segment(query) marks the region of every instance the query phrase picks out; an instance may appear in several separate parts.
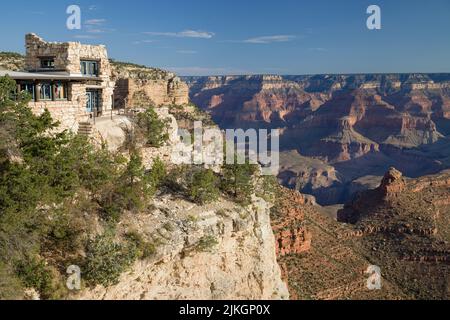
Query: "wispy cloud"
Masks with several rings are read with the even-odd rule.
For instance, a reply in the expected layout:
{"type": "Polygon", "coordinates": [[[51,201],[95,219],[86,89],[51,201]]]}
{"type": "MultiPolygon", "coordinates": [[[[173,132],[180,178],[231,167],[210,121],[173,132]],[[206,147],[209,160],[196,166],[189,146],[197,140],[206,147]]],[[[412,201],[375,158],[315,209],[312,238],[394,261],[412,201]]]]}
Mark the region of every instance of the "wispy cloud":
{"type": "Polygon", "coordinates": [[[87,28],[87,32],[90,33],[97,33],[95,34],[105,33],[106,31],[107,30],[91,28],[87,28]]]}
{"type": "Polygon", "coordinates": [[[97,39],[97,37],[92,35],[75,35],[74,38],[79,39],[97,39]]]}
{"type": "Polygon", "coordinates": [[[263,36],[250,38],[242,41],[243,43],[258,44],[267,44],[281,42],[288,42],[293,40],[297,37],[293,35],[274,35],[270,36],[263,36]]]}
{"type": "Polygon", "coordinates": [[[185,31],[177,32],[144,32],[144,34],[152,36],[177,37],[182,38],[195,38],[210,39],[215,36],[215,33],[211,32],[196,30],[183,30],[185,31]]]}
{"type": "Polygon", "coordinates": [[[326,48],[320,47],[316,47],[312,48],[308,48],[309,51],[320,52],[326,52],[327,50],[326,48]]]}
{"type": "Polygon", "coordinates": [[[87,33],[96,34],[101,34],[103,33],[114,32],[115,30],[116,29],[106,28],[103,26],[107,23],[107,19],[89,19],[84,22],[84,25],[87,33]]]}
{"type": "Polygon", "coordinates": [[[156,41],[154,40],[139,40],[131,42],[136,45],[143,44],[153,43],[156,41]]]}
{"type": "Polygon", "coordinates": [[[34,11],[30,12],[32,15],[43,15],[47,14],[43,11],[34,11]]]}
{"type": "Polygon", "coordinates": [[[177,50],[177,53],[182,54],[195,54],[198,52],[194,50],[177,50]]]}
{"type": "Polygon", "coordinates": [[[103,25],[108,21],[105,19],[90,19],[85,21],[85,25],[95,26],[99,26],[103,25]]]}

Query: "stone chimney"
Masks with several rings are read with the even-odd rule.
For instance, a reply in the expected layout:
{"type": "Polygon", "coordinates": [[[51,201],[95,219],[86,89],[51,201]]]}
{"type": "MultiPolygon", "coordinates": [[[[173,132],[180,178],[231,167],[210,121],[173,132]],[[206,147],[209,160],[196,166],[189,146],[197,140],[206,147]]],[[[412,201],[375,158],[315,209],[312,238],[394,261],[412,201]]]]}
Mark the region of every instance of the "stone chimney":
{"type": "Polygon", "coordinates": [[[25,57],[25,69],[28,70],[36,70],[39,66],[37,63],[36,57],[36,53],[45,42],[42,38],[37,35],[33,33],[28,33],[30,34],[26,34],[25,39],[26,59],[25,57]]]}

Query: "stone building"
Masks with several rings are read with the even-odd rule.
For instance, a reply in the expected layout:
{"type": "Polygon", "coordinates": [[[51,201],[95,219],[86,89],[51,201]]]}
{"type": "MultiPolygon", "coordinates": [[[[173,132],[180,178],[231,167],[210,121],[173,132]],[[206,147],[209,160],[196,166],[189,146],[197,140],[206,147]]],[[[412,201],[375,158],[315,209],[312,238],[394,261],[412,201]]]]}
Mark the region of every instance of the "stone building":
{"type": "Polygon", "coordinates": [[[76,132],[80,124],[108,114],[113,108],[113,97],[115,82],[111,80],[111,67],[105,46],[84,45],[77,42],[67,42],[63,43],[47,42],[34,34],[26,34],[26,51],[25,68],[24,72],[0,71],[0,76],[8,75],[17,82],[18,91],[28,91],[32,98],[30,106],[34,112],[38,114],[48,109],[54,118],[60,122],[63,129],[69,129],[76,132]]]}

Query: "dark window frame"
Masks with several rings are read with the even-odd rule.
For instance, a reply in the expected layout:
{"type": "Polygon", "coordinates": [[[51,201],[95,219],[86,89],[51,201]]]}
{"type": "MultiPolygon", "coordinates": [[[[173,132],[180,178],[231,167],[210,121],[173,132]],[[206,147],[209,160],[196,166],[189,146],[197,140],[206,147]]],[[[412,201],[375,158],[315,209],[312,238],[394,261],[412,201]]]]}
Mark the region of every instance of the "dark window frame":
{"type": "Polygon", "coordinates": [[[48,82],[45,82],[40,84],[40,93],[39,100],[42,101],[52,101],[53,99],[53,87],[52,83],[48,82]],[[48,86],[50,91],[49,92],[49,97],[46,97],[45,94],[44,87],[46,87],[48,86]]]}
{"type": "Polygon", "coordinates": [[[82,59],[80,61],[80,70],[82,75],[92,77],[98,77],[100,72],[100,61],[96,60],[82,59]]]}
{"type": "Polygon", "coordinates": [[[43,69],[55,69],[55,58],[53,57],[41,57],[40,60],[40,68],[43,69]]]}
{"type": "Polygon", "coordinates": [[[68,101],[68,87],[69,87],[67,82],[58,81],[53,83],[52,84],[52,98],[57,101],[68,101]],[[63,88],[63,97],[61,98],[57,97],[56,94],[56,89],[60,84],[63,88]]]}
{"type": "Polygon", "coordinates": [[[27,92],[31,95],[32,101],[36,101],[36,87],[35,83],[29,82],[22,82],[24,83],[19,83],[21,93],[22,92],[27,92]]]}

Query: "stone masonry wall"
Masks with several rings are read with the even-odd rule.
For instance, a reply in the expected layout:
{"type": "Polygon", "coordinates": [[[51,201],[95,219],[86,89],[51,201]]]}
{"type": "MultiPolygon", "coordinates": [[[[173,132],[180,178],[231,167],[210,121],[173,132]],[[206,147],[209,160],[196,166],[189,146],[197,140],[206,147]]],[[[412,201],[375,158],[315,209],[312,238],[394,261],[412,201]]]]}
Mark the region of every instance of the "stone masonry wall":
{"type": "Polygon", "coordinates": [[[55,119],[60,121],[63,128],[68,129],[78,128],[78,121],[88,121],[89,115],[86,111],[86,89],[101,89],[100,106],[104,113],[112,109],[115,82],[111,80],[111,66],[108,57],[107,51],[105,46],[84,45],[78,42],[67,42],[63,43],[51,42],[47,42],[35,34],[26,34],[26,49],[25,68],[29,71],[40,71],[40,59],[43,57],[53,57],[55,61],[55,71],[64,71],[74,76],[81,76],[81,69],[80,64],[81,60],[94,60],[99,62],[99,80],[95,77],[88,84],[80,83],[73,83],[69,85],[69,101],[44,101],[34,102],[30,104],[33,110],[38,113],[42,112],[47,108],[51,112],[55,119]]]}
{"type": "Polygon", "coordinates": [[[81,75],[80,61],[84,59],[89,60],[95,60],[100,62],[100,68],[99,77],[103,79],[110,78],[111,76],[111,67],[108,58],[106,47],[102,45],[97,46],[91,45],[84,45],[78,42],[66,42],[62,43],[54,42],[47,42],[35,34],[26,34],[26,53],[25,66],[28,71],[38,71],[40,68],[40,57],[55,57],[55,70],[63,70],[71,74],[77,75],[81,75]]]}
{"type": "Polygon", "coordinates": [[[38,115],[43,113],[47,109],[49,110],[54,120],[59,121],[61,130],[70,130],[74,132],[78,131],[79,122],[89,121],[90,115],[86,110],[86,102],[85,85],[78,83],[73,83],[69,92],[69,100],[53,101],[44,101],[30,102],[29,105],[33,112],[38,115]]]}

